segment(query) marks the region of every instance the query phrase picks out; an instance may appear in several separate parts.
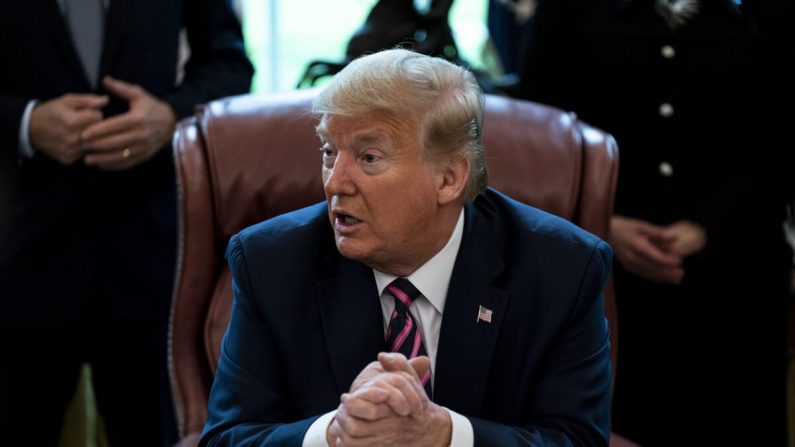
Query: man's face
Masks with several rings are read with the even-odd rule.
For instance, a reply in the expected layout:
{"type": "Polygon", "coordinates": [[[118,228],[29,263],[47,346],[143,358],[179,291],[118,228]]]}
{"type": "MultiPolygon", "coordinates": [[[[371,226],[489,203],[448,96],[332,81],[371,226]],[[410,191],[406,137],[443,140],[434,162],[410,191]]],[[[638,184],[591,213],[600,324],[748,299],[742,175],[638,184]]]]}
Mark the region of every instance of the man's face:
{"type": "Polygon", "coordinates": [[[322,177],[337,248],[343,256],[362,262],[375,269],[398,275],[408,275],[442,248],[446,240],[439,240],[438,221],[439,217],[438,189],[443,177],[436,165],[423,159],[420,131],[406,124],[377,115],[369,114],[363,117],[324,116],[317,130],[322,142],[323,160],[322,177]]]}

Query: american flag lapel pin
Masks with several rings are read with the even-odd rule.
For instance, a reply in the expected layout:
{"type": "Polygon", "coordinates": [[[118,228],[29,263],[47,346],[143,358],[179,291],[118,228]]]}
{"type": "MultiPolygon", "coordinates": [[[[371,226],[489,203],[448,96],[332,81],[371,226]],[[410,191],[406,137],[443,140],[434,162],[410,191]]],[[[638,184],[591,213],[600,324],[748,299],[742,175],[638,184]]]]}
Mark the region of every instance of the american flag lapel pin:
{"type": "Polygon", "coordinates": [[[479,305],[478,315],[477,318],[476,322],[478,323],[482,321],[487,323],[491,323],[492,321],[493,311],[481,305],[479,305]]]}

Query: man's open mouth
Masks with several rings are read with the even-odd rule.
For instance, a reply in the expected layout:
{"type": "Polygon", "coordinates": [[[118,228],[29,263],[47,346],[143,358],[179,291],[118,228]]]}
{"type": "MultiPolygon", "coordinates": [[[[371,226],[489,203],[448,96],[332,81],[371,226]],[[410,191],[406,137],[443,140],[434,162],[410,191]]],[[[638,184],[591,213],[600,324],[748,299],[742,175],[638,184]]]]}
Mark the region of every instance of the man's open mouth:
{"type": "Polygon", "coordinates": [[[336,218],[338,222],[342,223],[344,225],[352,225],[361,222],[361,220],[354,217],[350,215],[343,213],[335,213],[335,218],[336,218]]]}

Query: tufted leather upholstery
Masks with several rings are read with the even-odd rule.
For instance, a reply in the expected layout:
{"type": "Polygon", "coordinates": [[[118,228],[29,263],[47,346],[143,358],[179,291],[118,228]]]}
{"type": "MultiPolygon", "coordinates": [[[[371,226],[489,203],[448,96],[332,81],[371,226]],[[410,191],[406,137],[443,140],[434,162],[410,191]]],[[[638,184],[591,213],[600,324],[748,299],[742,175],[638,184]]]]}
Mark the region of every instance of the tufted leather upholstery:
{"type": "MultiPolygon", "coordinates": [[[[172,306],[169,358],[180,433],[185,445],[194,445],[206,419],[208,394],[219,356],[220,342],[230,316],[232,298],[230,273],[223,256],[228,239],[242,228],[270,217],[322,200],[319,145],[314,129],[316,122],[308,112],[316,90],[300,90],[277,95],[246,95],[214,101],[178,124],[174,140],[174,153],[179,185],[179,206],[180,220],[179,259],[172,306]]],[[[550,107],[524,101],[487,95],[484,141],[492,186],[517,199],[559,215],[604,238],[607,234],[618,170],[617,147],[612,137],[579,121],[572,115],[550,107]]],[[[612,294],[608,291],[606,309],[615,340],[615,312],[612,294]]]]}

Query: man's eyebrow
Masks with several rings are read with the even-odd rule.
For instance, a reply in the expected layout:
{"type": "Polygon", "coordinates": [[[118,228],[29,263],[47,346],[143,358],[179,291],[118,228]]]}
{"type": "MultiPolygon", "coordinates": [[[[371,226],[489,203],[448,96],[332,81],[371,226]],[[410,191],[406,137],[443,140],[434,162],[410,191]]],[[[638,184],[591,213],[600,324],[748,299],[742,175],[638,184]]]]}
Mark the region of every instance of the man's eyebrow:
{"type": "Polygon", "coordinates": [[[368,144],[380,142],[389,139],[389,137],[386,133],[378,131],[368,131],[358,134],[354,135],[352,143],[361,145],[362,144],[368,144]]]}
{"type": "Polygon", "coordinates": [[[328,141],[328,134],[327,134],[325,126],[321,125],[318,125],[315,129],[317,135],[323,142],[328,141]]]}
{"type": "MultiPolygon", "coordinates": [[[[365,131],[357,134],[354,134],[351,143],[355,145],[371,144],[390,140],[390,136],[386,133],[381,131],[365,131]]],[[[331,141],[324,125],[320,124],[315,129],[317,136],[325,143],[331,141]]]]}

